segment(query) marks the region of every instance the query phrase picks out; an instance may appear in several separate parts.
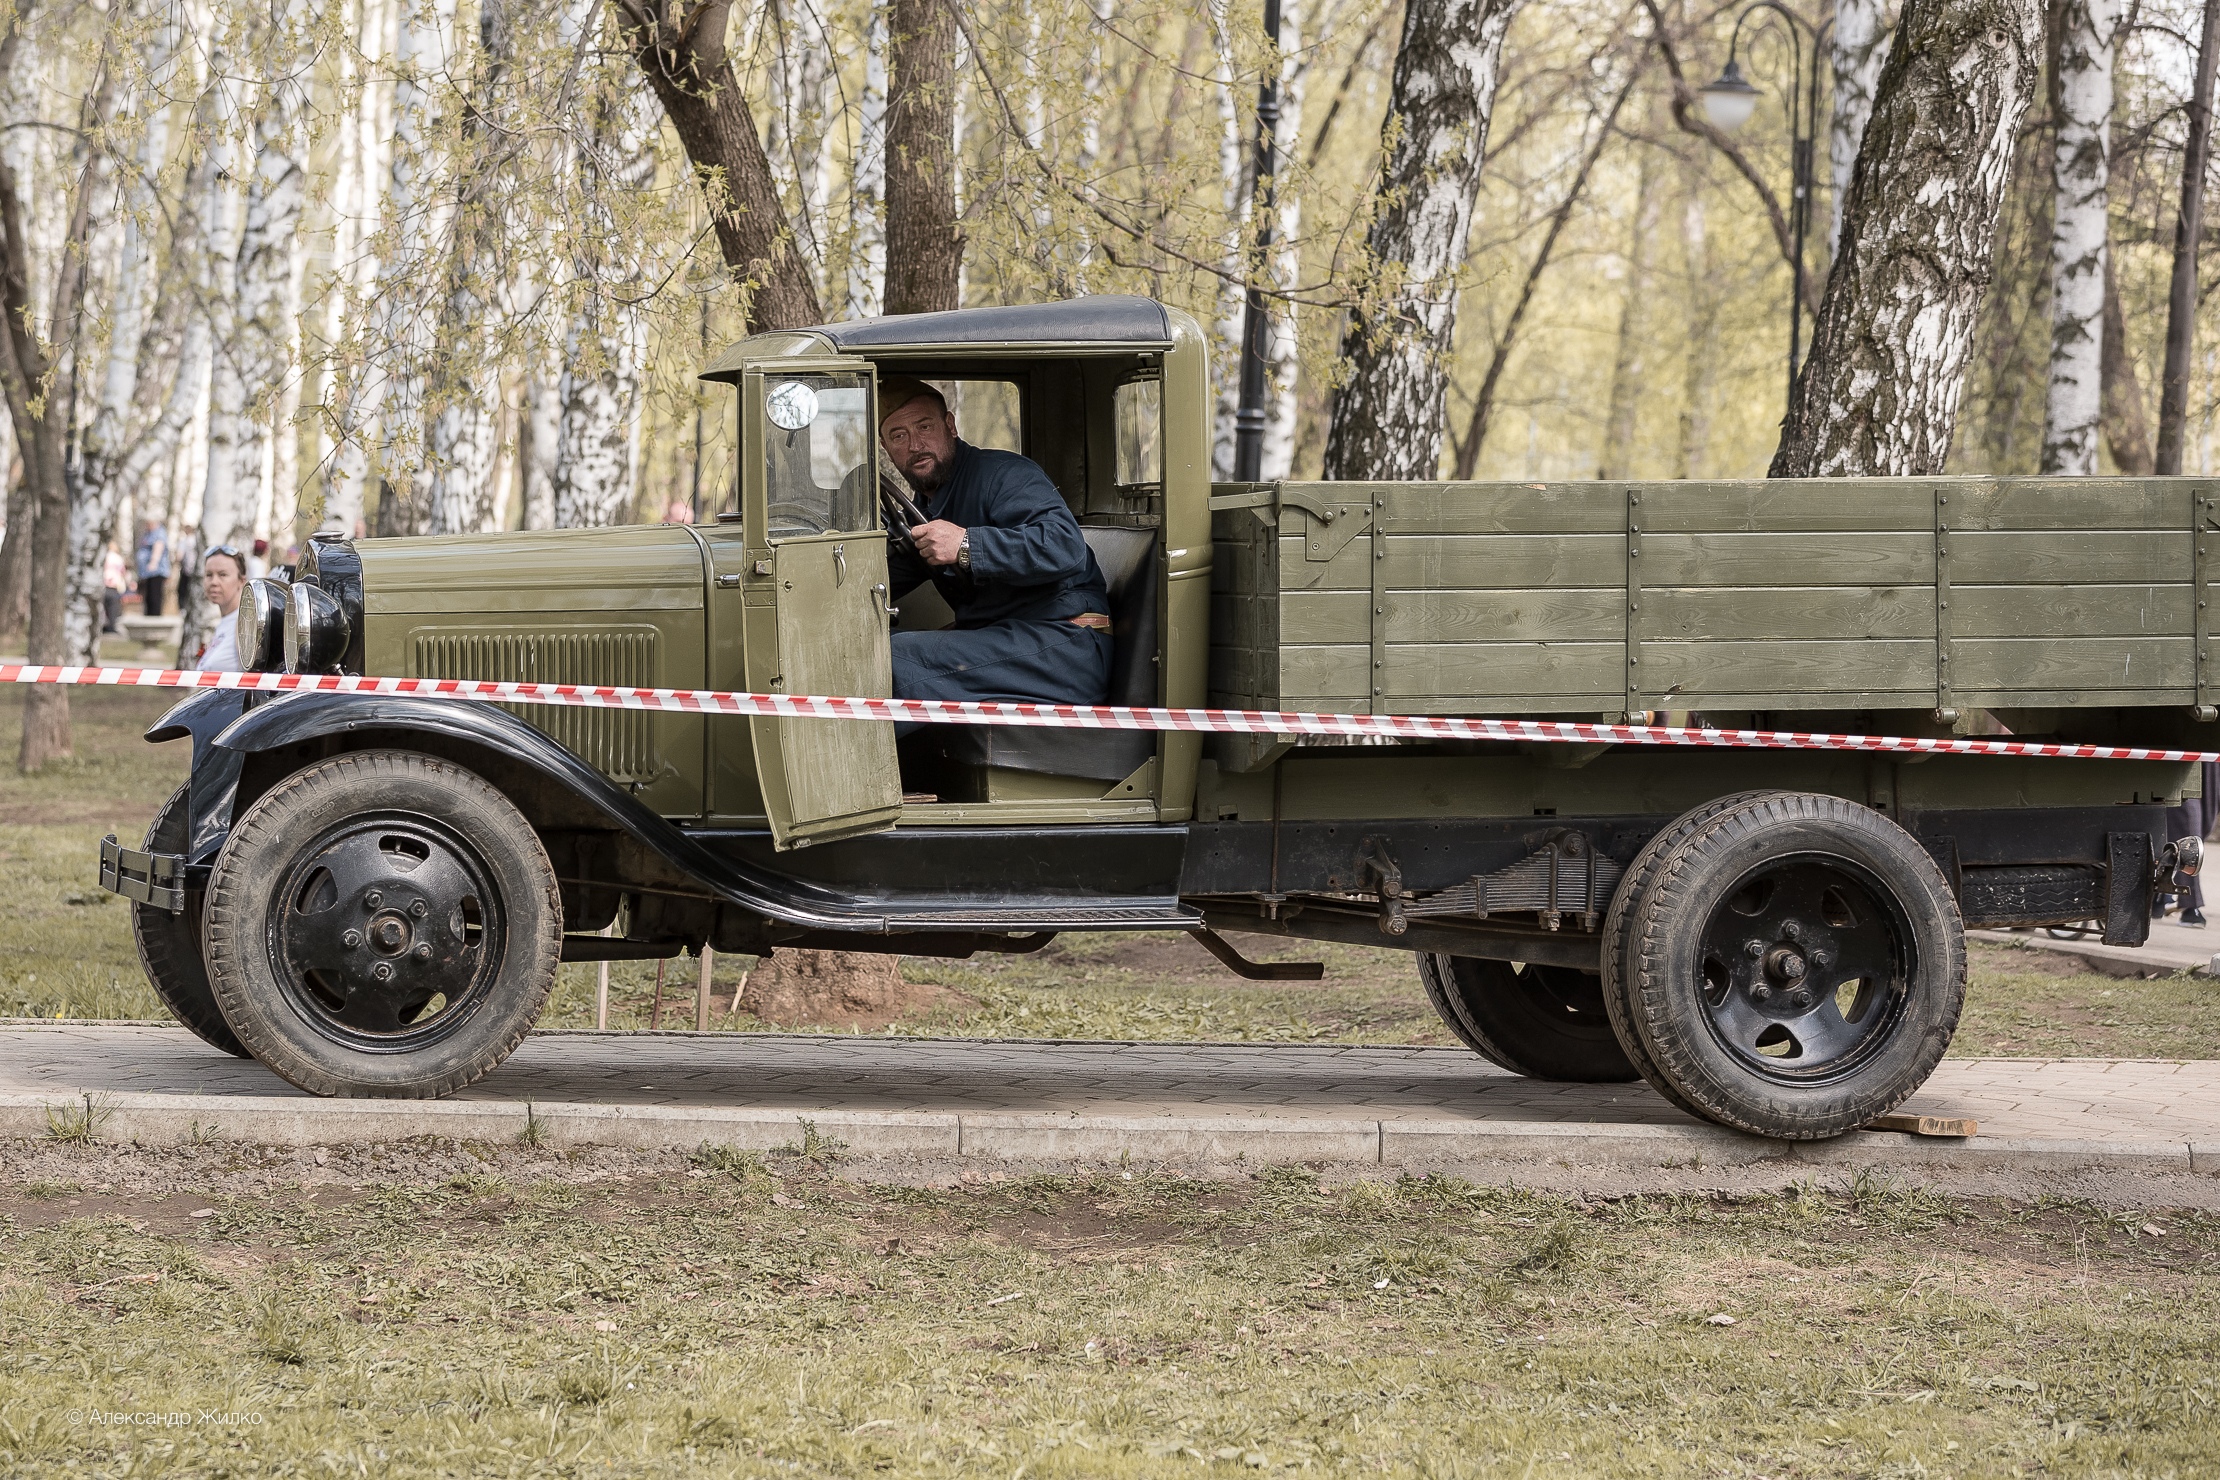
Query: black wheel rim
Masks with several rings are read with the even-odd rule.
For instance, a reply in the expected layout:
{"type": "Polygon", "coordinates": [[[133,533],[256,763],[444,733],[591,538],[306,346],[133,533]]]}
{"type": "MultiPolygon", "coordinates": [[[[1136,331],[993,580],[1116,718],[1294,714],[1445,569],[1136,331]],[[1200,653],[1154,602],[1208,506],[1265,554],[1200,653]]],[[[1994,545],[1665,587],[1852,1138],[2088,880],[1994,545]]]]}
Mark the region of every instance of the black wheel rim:
{"type": "Polygon", "coordinates": [[[1898,898],[1873,873],[1848,859],[1826,854],[1800,854],[1769,860],[1744,872],[1724,894],[1706,922],[1700,953],[1698,988],[1713,1035],[1743,1067],[1769,1080],[1792,1084],[1824,1083],[1851,1075],[1889,1041],[1902,1017],[1917,958],[1910,919],[1898,898]]]}
{"type": "Polygon", "coordinates": [[[300,851],[286,873],[268,917],[267,944],[271,967],[290,1008],[314,1030],[337,1044],[370,1052],[412,1052],[441,1041],[463,1024],[491,993],[505,947],[504,919],[490,869],[472,844],[435,820],[414,815],[356,817],[328,830],[300,851]]]}

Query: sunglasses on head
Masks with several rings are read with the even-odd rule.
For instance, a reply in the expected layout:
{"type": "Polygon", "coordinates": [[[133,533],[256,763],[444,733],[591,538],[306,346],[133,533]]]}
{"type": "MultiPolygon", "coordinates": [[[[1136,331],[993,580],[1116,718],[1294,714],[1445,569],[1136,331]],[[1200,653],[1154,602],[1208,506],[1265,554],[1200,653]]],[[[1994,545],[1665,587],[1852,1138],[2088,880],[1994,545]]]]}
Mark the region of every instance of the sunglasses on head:
{"type": "Polygon", "coordinates": [[[245,563],[245,557],[237,547],[227,544],[210,547],[203,556],[203,561],[218,556],[230,557],[243,571],[245,563]]]}

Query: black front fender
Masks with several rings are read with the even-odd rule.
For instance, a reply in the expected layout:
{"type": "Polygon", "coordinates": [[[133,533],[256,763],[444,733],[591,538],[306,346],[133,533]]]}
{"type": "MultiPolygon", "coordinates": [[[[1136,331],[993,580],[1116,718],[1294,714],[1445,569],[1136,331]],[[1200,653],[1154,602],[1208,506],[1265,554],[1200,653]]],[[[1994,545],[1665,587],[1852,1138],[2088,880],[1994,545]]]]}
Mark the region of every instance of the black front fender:
{"type": "Polygon", "coordinates": [[[599,814],[716,897],[777,922],[813,929],[874,932],[887,930],[885,915],[866,900],[824,889],[715,854],[543,732],[492,703],[389,695],[308,691],[274,697],[244,710],[203,749],[196,731],[194,861],[210,859],[228,832],[243,758],[316,741],[351,736],[406,748],[412,737],[438,737],[444,750],[473,750],[529,769],[599,814]],[[208,773],[212,838],[203,852],[201,796],[204,764],[208,773]]]}

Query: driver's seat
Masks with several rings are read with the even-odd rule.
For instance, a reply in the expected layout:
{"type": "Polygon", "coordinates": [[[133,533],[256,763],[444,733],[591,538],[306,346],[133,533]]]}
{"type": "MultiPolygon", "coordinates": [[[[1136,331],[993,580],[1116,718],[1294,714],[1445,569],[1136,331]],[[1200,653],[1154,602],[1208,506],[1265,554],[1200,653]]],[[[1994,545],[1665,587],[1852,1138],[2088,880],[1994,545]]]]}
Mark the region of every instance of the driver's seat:
{"type": "MultiPolygon", "coordinates": [[[[990,767],[1113,782],[1125,780],[1157,754],[1158,732],[1003,726],[927,725],[900,743],[905,775],[941,775],[946,767],[990,767]]],[[[1157,529],[1120,526],[1083,526],[1082,533],[1106,580],[1114,644],[1107,704],[1148,708],[1159,703],[1160,566],[1157,529]]]]}

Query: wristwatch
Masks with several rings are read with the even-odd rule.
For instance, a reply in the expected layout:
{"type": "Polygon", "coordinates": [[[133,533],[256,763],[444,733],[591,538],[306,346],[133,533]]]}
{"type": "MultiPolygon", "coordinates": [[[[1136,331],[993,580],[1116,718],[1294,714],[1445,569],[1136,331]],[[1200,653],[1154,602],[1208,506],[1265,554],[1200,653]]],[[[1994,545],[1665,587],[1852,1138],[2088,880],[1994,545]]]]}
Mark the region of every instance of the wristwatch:
{"type": "Polygon", "coordinates": [[[955,561],[956,568],[969,573],[971,566],[971,547],[968,532],[960,541],[955,561]]]}

